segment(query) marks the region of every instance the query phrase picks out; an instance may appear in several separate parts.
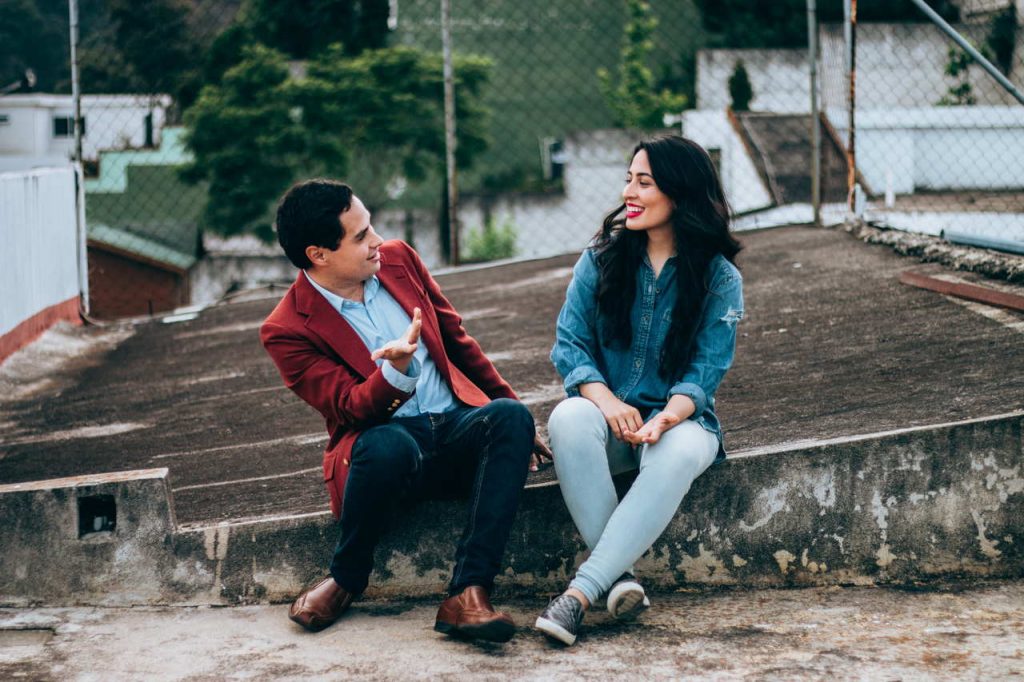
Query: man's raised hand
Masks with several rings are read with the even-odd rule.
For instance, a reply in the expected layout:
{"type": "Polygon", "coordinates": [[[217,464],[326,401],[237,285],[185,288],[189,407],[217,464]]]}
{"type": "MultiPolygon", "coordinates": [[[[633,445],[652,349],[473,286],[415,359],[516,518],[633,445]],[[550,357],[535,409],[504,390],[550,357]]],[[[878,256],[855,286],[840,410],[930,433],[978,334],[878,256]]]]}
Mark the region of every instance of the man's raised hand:
{"type": "Polygon", "coordinates": [[[414,311],[412,320],[405,332],[400,338],[388,342],[383,346],[373,351],[371,355],[372,360],[384,359],[390,362],[400,372],[405,373],[413,358],[418,346],[422,323],[422,314],[421,309],[417,307],[414,311]]]}

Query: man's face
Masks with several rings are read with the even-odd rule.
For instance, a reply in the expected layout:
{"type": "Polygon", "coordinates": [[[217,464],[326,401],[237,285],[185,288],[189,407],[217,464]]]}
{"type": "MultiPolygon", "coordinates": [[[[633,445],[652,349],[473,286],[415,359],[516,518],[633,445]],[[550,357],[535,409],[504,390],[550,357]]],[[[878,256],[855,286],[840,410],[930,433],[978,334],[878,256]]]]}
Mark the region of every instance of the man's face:
{"type": "Polygon", "coordinates": [[[338,247],[333,250],[319,247],[319,258],[311,258],[318,271],[329,276],[334,280],[353,283],[365,281],[373,276],[380,268],[380,255],[378,250],[383,240],[374,230],[370,222],[370,213],[358,197],[353,196],[349,209],[341,214],[340,218],[343,231],[343,237],[338,247]]]}

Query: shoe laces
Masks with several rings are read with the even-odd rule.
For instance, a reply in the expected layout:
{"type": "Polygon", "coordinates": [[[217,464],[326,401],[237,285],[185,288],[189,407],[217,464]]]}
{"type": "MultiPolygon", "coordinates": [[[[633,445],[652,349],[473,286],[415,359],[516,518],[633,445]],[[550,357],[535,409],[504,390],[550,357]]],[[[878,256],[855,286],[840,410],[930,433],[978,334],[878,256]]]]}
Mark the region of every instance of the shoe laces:
{"type": "Polygon", "coordinates": [[[546,614],[550,617],[565,622],[578,623],[582,620],[583,614],[583,608],[581,602],[575,597],[563,594],[553,599],[549,604],[546,610],[546,614]]]}

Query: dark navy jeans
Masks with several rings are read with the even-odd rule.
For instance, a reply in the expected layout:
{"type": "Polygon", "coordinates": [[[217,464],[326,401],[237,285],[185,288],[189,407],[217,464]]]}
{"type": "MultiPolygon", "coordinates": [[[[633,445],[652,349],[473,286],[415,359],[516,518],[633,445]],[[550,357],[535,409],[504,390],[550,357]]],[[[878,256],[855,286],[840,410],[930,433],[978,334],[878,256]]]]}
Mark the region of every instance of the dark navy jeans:
{"type": "Polygon", "coordinates": [[[490,591],[499,568],[525,479],[535,433],[534,420],[525,406],[512,399],[499,399],[479,408],[463,407],[444,413],[394,418],[388,423],[365,430],[355,442],[340,515],[341,533],[330,567],[333,578],[345,589],[357,595],[365,590],[373,565],[374,548],[395,514],[418,513],[406,503],[435,498],[468,497],[468,519],[455,553],[455,565],[448,593],[455,595],[470,585],[481,585],[490,591]]]}

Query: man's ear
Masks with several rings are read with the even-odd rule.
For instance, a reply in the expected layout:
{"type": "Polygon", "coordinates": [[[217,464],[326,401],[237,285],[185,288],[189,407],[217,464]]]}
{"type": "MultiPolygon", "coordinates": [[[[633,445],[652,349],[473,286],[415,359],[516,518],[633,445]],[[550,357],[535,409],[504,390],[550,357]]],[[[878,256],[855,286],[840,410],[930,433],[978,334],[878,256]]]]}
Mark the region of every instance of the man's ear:
{"type": "Polygon", "coordinates": [[[311,245],[306,247],[305,254],[309,260],[314,266],[326,264],[326,259],[324,255],[324,248],[317,246],[311,245]]]}

